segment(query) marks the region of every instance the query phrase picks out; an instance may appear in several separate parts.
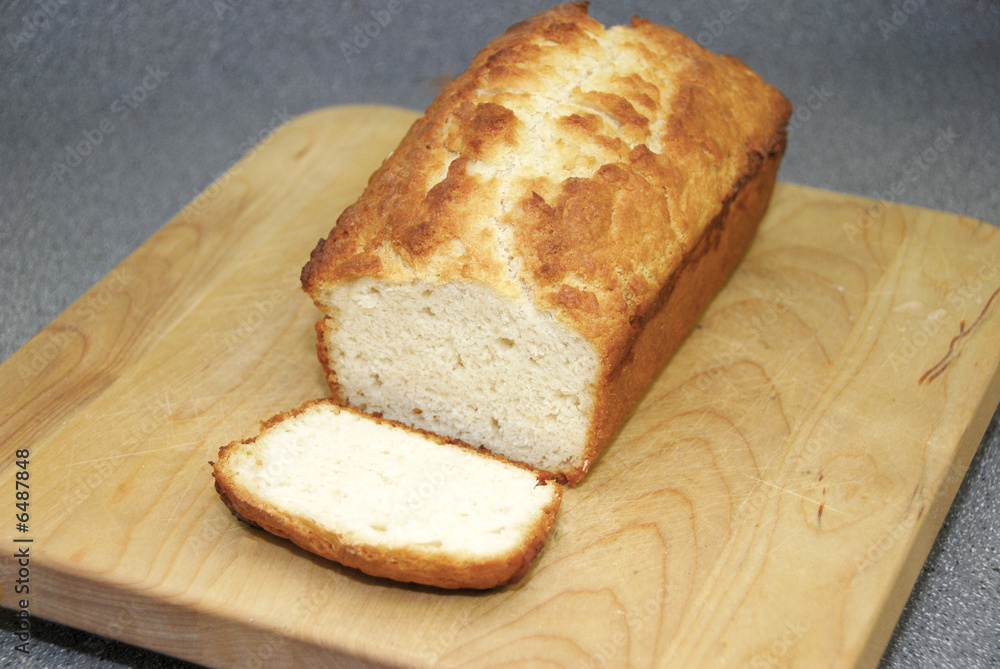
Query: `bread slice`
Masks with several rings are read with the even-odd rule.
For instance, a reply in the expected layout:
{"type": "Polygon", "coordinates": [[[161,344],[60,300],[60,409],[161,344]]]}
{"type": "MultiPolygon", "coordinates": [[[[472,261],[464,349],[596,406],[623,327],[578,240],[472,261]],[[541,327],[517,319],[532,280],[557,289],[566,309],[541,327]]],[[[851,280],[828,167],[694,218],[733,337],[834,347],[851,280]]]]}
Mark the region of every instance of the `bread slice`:
{"type": "Polygon", "coordinates": [[[521,579],[548,536],[561,500],[562,486],[553,481],[540,480],[537,472],[457,442],[339,406],[328,400],[316,400],[264,422],[259,436],[224,446],[214,467],[216,487],[225,503],[238,518],[291,541],[308,551],[375,576],[445,588],[490,588],[521,579]]]}
{"type": "Polygon", "coordinates": [[[343,212],[329,236],[319,242],[301,275],[304,288],[327,317],[317,325],[318,349],[332,393],[340,402],[482,447],[576,483],[616,433],[652,377],[678,345],[745,252],[766,209],[785,144],[785,128],[791,109],[786,99],[736,58],[710,53],[676,31],[636,18],[630,25],[606,28],[586,14],[586,4],[562,5],[516,25],[484,48],[461,76],[447,86],[372,177],[359,200],[343,212]]]}

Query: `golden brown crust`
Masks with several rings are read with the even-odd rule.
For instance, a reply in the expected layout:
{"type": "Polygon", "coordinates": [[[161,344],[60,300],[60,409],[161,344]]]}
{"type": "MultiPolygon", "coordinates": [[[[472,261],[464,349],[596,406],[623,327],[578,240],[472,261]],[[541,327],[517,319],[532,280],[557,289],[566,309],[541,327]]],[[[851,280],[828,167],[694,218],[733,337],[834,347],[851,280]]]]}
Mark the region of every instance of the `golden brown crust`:
{"type": "MultiPolygon", "coordinates": [[[[644,367],[665,360],[715,292],[740,257],[759,221],[733,221],[733,202],[753,199],[743,205],[762,215],[771,190],[758,175],[763,165],[781,161],[790,106],[785,98],[734,57],[714,55],[677,32],[636,17],[629,28],[603,29],[581,3],[562,5],[513,26],[476,55],[469,68],[441,93],[370,180],[361,198],[343,213],[329,237],[318,244],[302,274],[303,287],[325,311],[324,292],[332,284],[365,276],[393,283],[440,283],[455,279],[484,282],[506,297],[531,300],[585,337],[597,350],[602,370],[598,385],[599,414],[592,427],[587,462],[609,441],[654,371],[644,367]],[[645,331],[655,317],[671,321],[667,338],[657,344],[645,331]],[[721,274],[713,278],[698,270],[699,281],[682,281],[683,274],[708,265],[721,274]],[[660,353],[638,361],[634,352],[642,339],[660,353]],[[671,296],[681,283],[695,294],[683,299],[671,296]],[[545,151],[538,150],[541,134],[545,134],[545,151]],[[718,252],[721,258],[695,262],[718,252]]],[[[572,481],[581,477],[587,465],[565,475],[572,481]]],[[[337,393],[334,371],[327,366],[330,387],[337,393]]]]}
{"type": "MultiPolygon", "coordinates": [[[[562,497],[562,486],[539,474],[539,485],[556,485],[552,503],[547,506],[527,541],[515,550],[488,560],[464,560],[446,557],[415,547],[388,550],[380,547],[346,541],[340,536],[316,525],[307,518],[293,515],[257,499],[228,474],[228,461],[233,453],[252,446],[261,435],[240,441],[234,441],[222,447],[213,468],[216,489],[222,501],[238,519],[280,537],[288,539],[300,547],[322,557],[359,570],[369,575],[449,589],[471,588],[484,589],[519,581],[528,571],[533,560],[544,544],[554,522],[562,497]]],[[[533,471],[524,465],[454,440],[339,405],[330,398],[308,401],[296,409],[275,415],[261,424],[261,434],[268,429],[317,405],[327,404],[381,423],[398,426],[443,444],[449,444],[476,451],[480,455],[533,471]]]]}
{"type": "Polygon", "coordinates": [[[343,213],[329,237],[318,244],[302,273],[303,285],[320,307],[324,286],[365,275],[393,282],[440,282],[455,278],[484,281],[506,294],[515,288],[509,274],[510,261],[498,240],[497,226],[511,226],[516,240],[513,255],[525,259],[519,275],[531,288],[535,300],[572,324],[613,359],[634,334],[634,323],[655,301],[661,287],[737,185],[749,178],[783,138],[790,107],[782,95],[733,57],[713,55],[679,33],[637,18],[627,33],[611,33],[587,15],[585,4],[563,5],[519,23],[485,47],[462,74],[443,91],[371,179],[363,196],[343,213]],[[470,171],[470,164],[534,152],[538,146],[513,109],[549,104],[550,89],[569,86],[565,104],[548,111],[563,134],[540,174],[523,169],[502,195],[509,203],[506,213],[497,209],[501,184],[470,171]],[[580,88],[570,79],[597,59],[615,57],[615,71],[580,88]],[[582,143],[593,156],[593,168],[574,171],[586,175],[559,178],[562,164],[578,160],[582,143]]]}
{"type": "Polygon", "coordinates": [[[728,200],[723,210],[685,259],[683,265],[661,291],[659,304],[651,311],[651,316],[639,329],[620,367],[598,394],[583,468],[566,474],[565,481],[572,485],[582,479],[601,451],[613,438],[656,373],[676,349],[739,262],[754,236],[768,204],[784,148],[781,144],[764,163],[759,171],[728,200]]]}

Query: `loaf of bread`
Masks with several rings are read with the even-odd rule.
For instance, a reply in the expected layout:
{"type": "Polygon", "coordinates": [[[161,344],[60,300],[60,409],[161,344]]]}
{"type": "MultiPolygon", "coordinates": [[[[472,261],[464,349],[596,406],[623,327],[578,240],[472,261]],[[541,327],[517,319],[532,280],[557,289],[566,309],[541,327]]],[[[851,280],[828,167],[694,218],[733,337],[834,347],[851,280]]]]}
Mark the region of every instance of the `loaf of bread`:
{"type": "Polygon", "coordinates": [[[541,480],[536,472],[463,444],[339,406],[328,400],[317,400],[264,422],[259,436],[222,447],[214,467],[216,487],[223,501],[238,518],[291,541],[311,552],[375,576],[445,588],[489,588],[521,579],[548,535],[561,501],[562,487],[558,482],[541,480]]]}
{"type": "Polygon", "coordinates": [[[467,71],[446,87],[371,178],[361,197],[343,212],[329,236],[320,241],[302,272],[303,287],[327,317],[317,323],[318,351],[336,401],[479,446],[576,483],[623,423],[647,384],[683,338],[744,253],[766,208],[784,147],[790,107],[786,99],[736,58],[712,54],[677,32],[641,19],[607,29],[586,14],[586,4],[567,4],[518,23],[476,55],[467,71]]]}

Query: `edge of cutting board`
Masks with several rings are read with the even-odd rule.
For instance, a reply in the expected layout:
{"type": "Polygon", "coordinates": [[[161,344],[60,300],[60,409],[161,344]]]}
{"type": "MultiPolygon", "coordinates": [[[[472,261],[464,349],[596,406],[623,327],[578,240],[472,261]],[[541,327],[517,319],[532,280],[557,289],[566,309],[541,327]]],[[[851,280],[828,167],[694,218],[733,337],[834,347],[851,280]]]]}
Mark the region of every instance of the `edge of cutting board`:
{"type": "MultiPolygon", "coordinates": [[[[302,161],[320,127],[336,129],[337,138],[327,138],[332,149],[347,152],[400,136],[419,113],[374,104],[318,109],[289,121],[233,166],[151,238],[0,366],[0,436],[9,446],[0,463],[4,481],[14,476],[14,450],[44,443],[70,421],[86,419],[101,397],[202,302],[210,288],[225,281],[230,267],[219,259],[238,252],[245,237],[266,236],[269,217],[292,218],[325,197],[327,174],[314,173],[317,159],[302,161]],[[232,221],[226,226],[205,225],[211,219],[232,221]],[[117,336],[106,337],[109,319],[117,336]],[[272,178],[281,169],[282,179],[272,178]]],[[[32,604],[39,616],[201,663],[227,665],[244,660],[246,649],[297,665],[335,661],[357,665],[402,662],[406,657],[343,644],[338,650],[300,630],[285,628],[273,610],[254,623],[204,605],[197,593],[160,593],[149,579],[68,568],[66,562],[49,565],[42,555],[32,573],[45,587],[47,602],[38,594],[32,604]]],[[[897,578],[885,594],[868,638],[847,665],[876,666],[1000,397],[1000,367],[995,366],[959,441],[954,459],[925,512],[914,521],[897,578]]],[[[873,206],[870,199],[779,183],[776,201],[796,191],[807,199],[849,201],[861,209],[873,206]]],[[[370,169],[337,186],[339,202],[360,191],[370,169]]],[[[286,408],[305,398],[276,389],[261,404],[286,408]]],[[[12,566],[7,560],[1,582],[3,607],[14,608],[17,602],[8,588],[12,566]]],[[[927,210],[889,203],[885,208],[904,216],[923,216],[927,210]]],[[[152,428],[139,424],[129,435],[139,440],[151,437],[152,428]]],[[[82,503],[103,483],[99,480],[78,502],[71,495],[69,505],[82,503]]],[[[11,545],[13,528],[4,528],[3,537],[11,545]]],[[[327,593],[309,605],[320,606],[331,596],[327,593]]],[[[294,286],[298,271],[282,278],[294,286]]],[[[977,223],[962,218],[964,228],[974,229],[977,223]]]]}

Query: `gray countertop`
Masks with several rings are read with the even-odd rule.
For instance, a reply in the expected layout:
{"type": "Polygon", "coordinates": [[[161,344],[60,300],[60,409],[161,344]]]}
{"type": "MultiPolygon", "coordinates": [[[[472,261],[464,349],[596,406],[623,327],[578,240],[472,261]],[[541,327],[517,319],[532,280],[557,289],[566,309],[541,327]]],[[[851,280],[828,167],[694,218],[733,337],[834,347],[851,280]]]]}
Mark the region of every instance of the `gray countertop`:
{"type": "MultiPolygon", "coordinates": [[[[1,3],[0,24],[0,361],[14,352],[167,221],[251,147],[271,123],[328,105],[371,101],[423,110],[445,80],[461,72],[477,49],[514,22],[550,6],[538,1],[449,3],[400,0],[316,3],[254,0],[149,3],[37,1],[1,3]]],[[[787,95],[797,109],[780,180],[946,210],[1000,225],[1000,6],[996,2],[903,0],[867,3],[726,0],[706,3],[681,0],[674,2],[594,2],[590,12],[605,23],[622,23],[635,13],[675,27],[713,50],[736,54],[787,95]],[[930,164],[919,160],[941,132],[951,133],[954,142],[930,164]]],[[[1000,667],[1000,429],[995,415],[882,660],[885,667],[1000,667]]],[[[14,652],[13,623],[6,614],[0,633],[2,666],[179,667],[187,663],[38,620],[30,656],[14,652]]]]}

